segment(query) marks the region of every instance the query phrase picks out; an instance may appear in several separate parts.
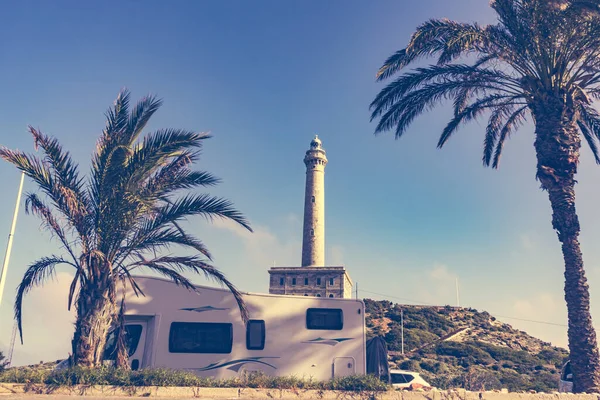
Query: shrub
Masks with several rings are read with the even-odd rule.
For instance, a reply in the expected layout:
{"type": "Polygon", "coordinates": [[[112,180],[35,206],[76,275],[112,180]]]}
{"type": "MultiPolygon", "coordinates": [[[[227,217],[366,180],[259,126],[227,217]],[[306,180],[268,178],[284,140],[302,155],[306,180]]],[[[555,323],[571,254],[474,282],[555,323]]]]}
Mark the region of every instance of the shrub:
{"type": "Polygon", "coordinates": [[[94,369],[78,367],[73,367],[62,370],[42,370],[18,368],[9,369],[0,373],[0,382],[32,384],[45,384],[55,386],[94,385],[103,385],[129,387],[150,386],[216,387],[239,387],[262,388],[291,389],[339,390],[354,391],[384,391],[388,389],[387,385],[373,375],[342,377],[323,382],[291,376],[279,377],[270,376],[260,373],[252,373],[239,377],[223,380],[199,377],[191,372],[165,369],[147,369],[136,371],[132,371],[110,367],[103,367],[94,369]]]}
{"type": "Polygon", "coordinates": [[[470,363],[469,365],[474,364],[489,364],[494,361],[490,354],[473,344],[456,342],[442,342],[436,346],[436,353],[439,355],[451,356],[463,359],[468,359],[470,363]]]}
{"type": "Polygon", "coordinates": [[[4,371],[8,363],[8,362],[6,359],[6,358],[2,352],[0,350],[0,372],[4,371]]]}

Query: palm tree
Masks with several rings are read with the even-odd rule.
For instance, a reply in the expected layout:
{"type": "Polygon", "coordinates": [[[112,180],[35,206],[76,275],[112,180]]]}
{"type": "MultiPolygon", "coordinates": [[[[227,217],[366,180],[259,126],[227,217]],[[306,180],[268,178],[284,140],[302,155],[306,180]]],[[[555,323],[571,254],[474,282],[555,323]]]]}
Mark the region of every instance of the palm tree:
{"type": "Polygon", "coordinates": [[[203,243],[183,229],[179,222],[191,216],[198,215],[211,219],[216,217],[232,220],[251,231],[250,225],[229,201],[204,194],[180,194],[180,191],[215,185],[220,181],[210,173],[193,171],[191,165],[198,157],[203,143],[210,135],[175,129],[158,130],[141,138],[142,130],[163,102],[152,96],[144,97],[130,112],[128,91],[122,91],[106,114],[107,123],[92,157],[91,173],[88,179],[81,178],[77,166],[56,140],[31,127],[35,145],[43,150],[43,158],[0,146],[0,157],[13,164],[35,182],[45,197],[32,192],[26,195],[26,211],[37,215],[61,244],[64,254],[44,257],[29,265],[17,290],[15,306],[15,316],[23,342],[22,313],[23,298],[31,289],[44,283],[54,272],[57,266],[63,264],[74,268],[74,277],[70,287],[68,305],[76,304],[76,321],[72,347],[72,362],[82,366],[96,366],[101,362],[109,327],[117,320],[118,308],[117,285],[130,286],[137,295],[143,295],[131,272],[136,269],[144,268],[162,275],[190,290],[196,290],[190,280],[184,276],[185,272],[201,273],[228,287],[236,299],[243,319],[247,321],[247,312],[240,292],[219,270],[209,263],[211,255],[203,243]],[[166,251],[176,245],[193,255],[174,255],[166,251]]]}
{"type": "MultiPolygon", "coordinates": [[[[375,133],[394,129],[396,138],[401,137],[416,117],[446,99],[453,100],[454,115],[439,137],[438,148],[442,148],[459,126],[484,114],[488,117],[483,146],[483,164],[497,169],[505,142],[530,116],[535,126],[535,147],[537,158],[537,178],[548,193],[552,209],[552,224],[562,245],[565,265],[565,296],[568,312],[568,338],[574,377],[574,390],[578,392],[598,391],[600,387],[600,365],[596,336],[589,309],[589,295],[578,238],[580,227],[575,207],[575,180],[582,137],[589,145],[597,162],[600,163],[597,141],[600,137],[600,114],[592,107],[592,100],[600,97],[600,17],[594,13],[581,12],[562,1],[534,0],[492,0],[490,4],[498,17],[498,24],[484,26],[474,23],[461,23],[448,20],[429,20],[418,27],[405,48],[390,56],[377,73],[377,80],[381,81],[391,77],[416,61],[429,56],[437,57],[436,64],[405,71],[380,91],[371,104],[371,120],[379,119],[375,133]]],[[[570,3],[585,3],[575,0],[570,3]]]]}

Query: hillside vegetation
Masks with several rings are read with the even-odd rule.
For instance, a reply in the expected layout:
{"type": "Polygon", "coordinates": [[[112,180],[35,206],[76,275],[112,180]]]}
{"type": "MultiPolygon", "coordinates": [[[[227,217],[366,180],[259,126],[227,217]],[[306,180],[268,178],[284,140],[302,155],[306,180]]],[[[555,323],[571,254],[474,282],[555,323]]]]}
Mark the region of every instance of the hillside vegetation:
{"type": "Polygon", "coordinates": [[[488,390],[506,388],[512,391],[522,391],[553,392],[557,390],[559,371],[568,356],[567,350],[552,345],[529,335],[497,320],[488,313],[467,308],[412,306],[394,304],[388,301],[377,301],[366,299],[366,321],[369,337],[377,335],[383,336],[387,343],[392,366],[418,372],[433,385],[439,388],[463,387],[469,390],[488,390]],[[401,309],[404,317],[404,357],[401,353],[401,309]]]}

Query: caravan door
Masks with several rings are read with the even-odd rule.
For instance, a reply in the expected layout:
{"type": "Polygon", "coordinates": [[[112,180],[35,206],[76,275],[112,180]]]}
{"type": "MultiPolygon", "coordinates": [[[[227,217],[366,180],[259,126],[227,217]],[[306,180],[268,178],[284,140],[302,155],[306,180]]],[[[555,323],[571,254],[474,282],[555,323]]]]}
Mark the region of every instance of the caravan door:
{"type": "MultiPolygon", "coordinates": [[[[147,325],[147,321],[131,321],[125,323],[125,345],[128,350],[129,363],[132,369],[135,370],[139,369],[142,365],[144,350],[146,342],[147,325]]],[[[113,329],[108,333],[103,359],[110,364],[114,364],[117,354],[117,349],[118,329],[113,329]]]]}
{"type": "Polygon", "coordinates": [[[146,341],[147,325],[147,321],[135,321],[125,325],[126,334],[125,338],[126,342],[126,346],[128,349],[129,363],[132,370],[138,370],[142,365],[143,358],[146,341]]]}

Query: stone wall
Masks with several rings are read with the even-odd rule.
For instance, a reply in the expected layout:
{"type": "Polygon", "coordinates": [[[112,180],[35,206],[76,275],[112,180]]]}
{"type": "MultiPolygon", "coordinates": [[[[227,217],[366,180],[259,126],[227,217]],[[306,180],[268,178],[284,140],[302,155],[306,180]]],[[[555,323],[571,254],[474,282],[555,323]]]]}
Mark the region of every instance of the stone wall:
{"type": "Polygon", "coordinates": [[[128,387],[77,385],[66,387],[58,387],[39,384],[22,384],[0,383],[0,394],[9,399],[25,399],[38,397],[42,399],[49,394],[56,396],[90,396],[106,398],[116,397],[120,398],[133,397],[179,398],[232,399],[255,399],[270,400],[274,399],[297,400],[305,399],[338,400],[342,399],[349,400],[465,400],[598,400],[598,394],[532,393],[474,392],[469,392],[461,389],[455,390],[408,391],[364,392],[337,391],[327,390],[279,389],[225,388],[179,387],[128,387]]]}
{"type": "Polygon", "coordinates": [[[351,288],[348,290],[349,279],[344,267],[276,267],[269,270],[270,277],[269,294],[300,295],[327,297],[331,295],[335,298],[347,298],[351,297],[351,288]],[[282,277],[284,285],[279,284],[282,277]],[[305,279],[308,279],[308,285],[305,284],[305,279]],[[333,284],[332,286],[329,279],[333,279],[333,284]],[[296,279],[295,286],[292,282],[296,279]],[[318,279],[320,279],[320,285],[318,285],[318,279]]]}
{"type": "Polygon", "coordinates": [[[352,290],[353,288],[353,284],[348,274],[346,274],[348,273],[344,274],[344,298],[352,298],[353,296],[352,290]]]}

